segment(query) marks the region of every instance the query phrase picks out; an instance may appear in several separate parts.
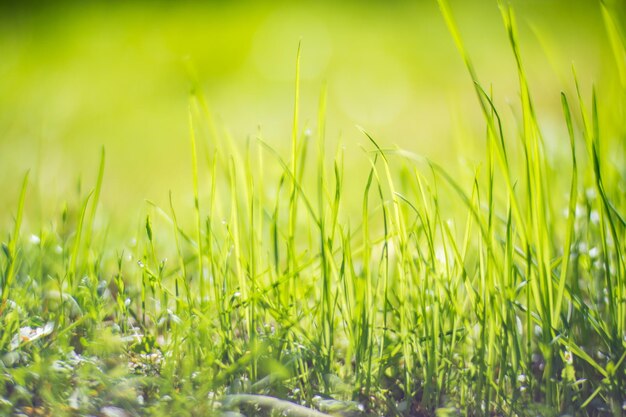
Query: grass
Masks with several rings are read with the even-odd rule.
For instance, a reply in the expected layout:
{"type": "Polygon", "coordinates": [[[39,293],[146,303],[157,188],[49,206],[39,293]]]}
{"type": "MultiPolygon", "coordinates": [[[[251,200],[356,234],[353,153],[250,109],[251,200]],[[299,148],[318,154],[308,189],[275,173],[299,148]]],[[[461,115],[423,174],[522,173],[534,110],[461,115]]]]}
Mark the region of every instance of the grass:
{"type": "MultiPolygon", "coordinates": [[[[574,97],[561,94],[565,137],[552,138],[571,155],[562,161],[551,158],[522,60],[513,10],[501,4],[501,14],[516,64],[520,96],[515,126],[507,125],[491,90],[481,83],[446,0],[439,0],[442,15],[471,77],[485,125],[485,158],[467,178],[408,150],[390,147],[363,128],[365,183],[356,183],[344,169],[344,150],[326,148],[327,89],[320,94],[316,129],[301,129],[299,118],[299,63],[296,70],[291,151],[285,159],[261,134],[240,147],[228,134],[217,129],[199,88],[190,95],[189,120],[194,212],[177,212],[170,192],[169,208],[149,204],[145,220],[129,243],[116,246],[108,240],[108,228],[95,221],[105,169],[103,150],[94,189],[29,235],[21,230],[27,200],[28,174],[20,190],[14,227],[3,246],[0,351],[0,411],[8,415],[293,415],[298,416],[427,415],[624,415],[626,404],[626,172],[609,155],[624,155],[625,124],[605,122],[597,91],[583,89],[573,71],[574,97]],[[362,189],[360,201],[345,201],[348,189],[362,189]],[[194,218],[191,229],[181,227],[181,218],[194,218]]],[[[603,3],[602,10],[621,83],[613,102],[623,116],[626,105],[623,56],[626,51],[619,16],[603,3]]]]}

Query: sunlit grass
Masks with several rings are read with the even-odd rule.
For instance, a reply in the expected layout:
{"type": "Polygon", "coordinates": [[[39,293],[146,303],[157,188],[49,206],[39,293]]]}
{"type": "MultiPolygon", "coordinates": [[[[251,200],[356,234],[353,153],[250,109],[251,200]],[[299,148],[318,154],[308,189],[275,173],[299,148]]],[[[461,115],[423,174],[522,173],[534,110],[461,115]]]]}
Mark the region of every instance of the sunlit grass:
{"type": "MultiPolygon", "coordinates": [[[[582,87],[574,70],[570,78],[574,94],[561,93],[563,136],[549,137],[536,110],[512,8],[502,4],[500,10],[518,78],[519,100],[510,119],[496,103],[497,90],[483,85],[448,3],[440,0],[441,13],[471,78],[484,128],[485,155],[467,174],[379,138],[366,127],[359,129],[364,140],[361,156],[347,155],[343,146],[329,147],[325,132],[329,114],[327,87],[320,92],[315,125],[301,123],[301,50],[297,51],[289,153],[284,153],[260,132],[241,145],[217,126],[201,89],[194,84],[188,106],[191,209],[177,209],[172,190],[166,207],[148,201],[145,218],[125,242],[111,241],[108,227],[97,222],[102,183],[106,181],[106,158],[103,150],[92,191],[82,192],[57,217],[23,228],[24,207],[29,204],[27,174],[19,191],[15,220],[3,245],[0,350],[0,409],[4,414],[51,415],[344,415],[623,415],[626,404],[626,178],[623,157],[626,129],[623,123],[610,123],[607,106],[626,109],[626,85],[600,106],[604,91],[582,87]],[[567,150],[565,158],[551,158],[548,140],[567,150]],[[347,158],[362,158],[359,174],[345,169],[347,158]]],[[[607,5],[601,6],[620,78],[625,50],[619,16],[607,5]]]]}

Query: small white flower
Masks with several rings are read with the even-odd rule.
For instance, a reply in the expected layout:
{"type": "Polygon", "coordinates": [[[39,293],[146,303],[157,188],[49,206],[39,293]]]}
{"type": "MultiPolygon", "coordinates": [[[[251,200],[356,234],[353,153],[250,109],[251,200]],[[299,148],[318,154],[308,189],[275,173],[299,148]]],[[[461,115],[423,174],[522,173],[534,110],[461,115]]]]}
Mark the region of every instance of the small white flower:
{"type": "Polygon", "coordinates": [[[563,353],[564,361],[567,363],[565,364],[572,365],[573,363],[573,356],[571,352],[570,351],[566,351],[563,353]]]}

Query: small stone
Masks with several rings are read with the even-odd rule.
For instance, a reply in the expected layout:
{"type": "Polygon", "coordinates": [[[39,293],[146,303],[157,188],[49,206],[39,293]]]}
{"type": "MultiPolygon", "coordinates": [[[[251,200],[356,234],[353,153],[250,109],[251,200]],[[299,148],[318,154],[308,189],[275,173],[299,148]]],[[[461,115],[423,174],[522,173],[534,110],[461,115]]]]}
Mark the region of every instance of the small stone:
{"type": "Polygon", "coordinates": [[[105,406],[100,409],[101,414],[106,417],[129,417],[130,415],[124,410],[120,408],[112,406],[105,406]]]}

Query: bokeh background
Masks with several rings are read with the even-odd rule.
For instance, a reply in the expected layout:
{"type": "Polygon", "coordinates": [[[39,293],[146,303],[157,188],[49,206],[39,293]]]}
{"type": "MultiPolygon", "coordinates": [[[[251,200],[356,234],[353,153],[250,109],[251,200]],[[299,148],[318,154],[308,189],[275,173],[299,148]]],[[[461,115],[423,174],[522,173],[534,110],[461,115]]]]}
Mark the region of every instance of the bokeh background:
{"type": "MultiPolygon", "coordinates": [[[[485,131],[471,82],[434,1],[254,2],[27,2],[0,5],[0,194],[0,211],[3,224],[11,224],[22,175],[30,168],[32,182],[27,201],[31,219],[45,220],[80,192],[84,196],[95,180],[100,148],[106,147],[107,163],[101,201],[105,218],[124,226],[136,226],[149,199],[166,208],[169,189],[181,207],[192,207],[192,185],[188,119],[189,91],[195,83],[207,99],[218,129],[242,144],[260,135],[279,150],[289,148],[292,121],[296,50],[302,42],[300,117],[301,129],[315,128],[319,94],[325,84],[328,91],[327,138],[332,145],[340,141],[346,153],[346,171],[355,172],[368,161],[362,147],[368,141],[355,126],[363,126],[386,146],[399,146],[432,158],[446,166],[471,165],[479,159],[485,131]]],[[[609,103],[611,86],[619,82],[598,2],[569,0],[512,1],[518,22],[522,50],[540,120],[549,137],[564,140],[552,144],[555,154],[568,152],[558,92],[573,91],[572,63],[586,92],[595,84],[609,103]]],[[[457,1],[450,2],[482,82],[491,87],[500,110],[514,118],[518,103],[518,85],[514,62],[496,1],[457,1]]]]}

